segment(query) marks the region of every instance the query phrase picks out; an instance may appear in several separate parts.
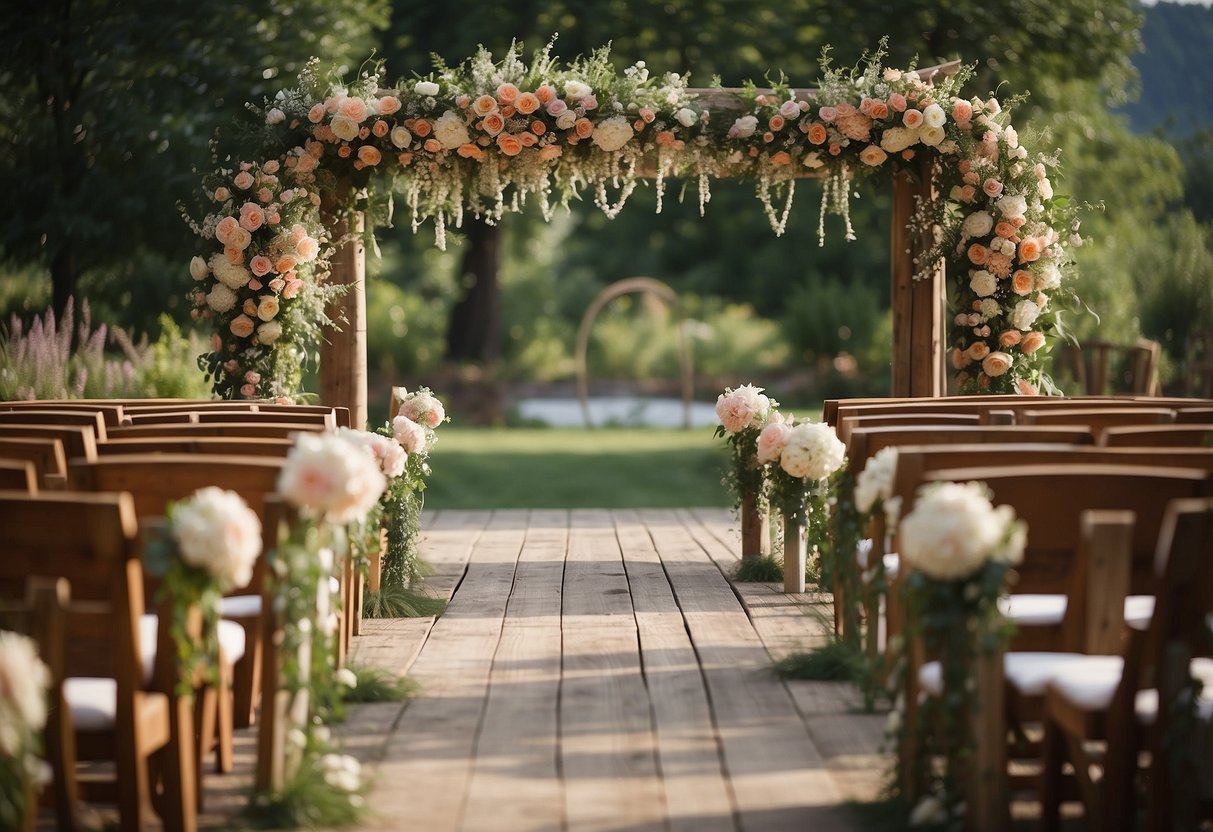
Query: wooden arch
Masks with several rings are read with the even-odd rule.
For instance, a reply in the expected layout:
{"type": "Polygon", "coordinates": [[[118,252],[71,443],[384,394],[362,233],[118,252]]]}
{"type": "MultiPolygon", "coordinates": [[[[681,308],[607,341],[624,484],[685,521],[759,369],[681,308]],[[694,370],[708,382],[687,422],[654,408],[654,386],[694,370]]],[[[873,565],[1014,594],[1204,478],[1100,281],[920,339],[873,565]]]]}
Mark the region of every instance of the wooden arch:
{"type": "MultiPolygon", "coordinates": [[[[891,252],[891,306],[893,315],[891,396],[936,397],[944,394],[945,363],[944,312],[946,297],[944,263],[937,263],[925,279],[914,280],[916,256],[930,248],[934,229],[911,229],[911,220],[918,200],[932,197],[935,187],[935,165],[924,159],[914,177],[898,172],[893,181],[891,252]]],[[[320,398],[325,405],[349,407],[353,427],[367,427],[367,385],[365,253],[359,234],[348,235],[347,231],[361,231],[362,219],[358,218],[353,229],[335,221],[330,229],[331,239],[348,239],[332,256],[329,282],[350,287],[329,308],[330,319],[343,322],[340,330],[330,332],[321,349],[320,398]]],[[[714,110],[740,111],[743,91],[739,89],[689,89],[714,110]]],[[[961,64],[957,61],[916,71],[923,80],[956,74],[961,64]]],[[[344,205],[349,187],[338,188],[338,203],[344,205]]],[[[813,97],[814,89],[796,89],[798,96],[813,97]]]]}

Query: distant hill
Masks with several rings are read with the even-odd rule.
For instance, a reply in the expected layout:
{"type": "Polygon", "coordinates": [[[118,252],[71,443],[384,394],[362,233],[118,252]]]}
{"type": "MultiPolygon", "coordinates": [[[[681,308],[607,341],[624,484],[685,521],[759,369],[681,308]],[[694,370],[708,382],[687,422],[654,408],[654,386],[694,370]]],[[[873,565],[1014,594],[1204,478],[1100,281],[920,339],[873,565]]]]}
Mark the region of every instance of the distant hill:
{"type": "Polygon", "coordinates": [[[1144,9],[1145,16],[1142,30],[1143,52],[1133,58],[1140,73],[1142,93],[1139,99],[1124,107],[1136,132],[1147,132],[1161,126],[1167,135],[1177,138],[1185,137],[1199,131],[1213,129],[1213,6],[1162,2],[1144,9]]]}

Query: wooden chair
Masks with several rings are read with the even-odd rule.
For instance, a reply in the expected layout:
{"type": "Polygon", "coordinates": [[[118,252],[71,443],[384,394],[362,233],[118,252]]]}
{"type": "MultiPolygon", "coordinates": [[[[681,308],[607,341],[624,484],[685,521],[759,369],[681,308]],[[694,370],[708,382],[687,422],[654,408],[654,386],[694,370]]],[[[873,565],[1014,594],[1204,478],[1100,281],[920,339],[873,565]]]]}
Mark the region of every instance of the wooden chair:
{"type": "Polygon", "coordinates": [[[62,442],[56,438],[10,437],[0,435],[0,459],[27,461],[33,464],[40,487],[53,490],[60,490],[66,487],[66,458],[62,442]]]}
{"type": "Polygon", "coordinates": [[[40,575],[66,579],[57,590],[52,619],[43,640],[43,656],[54,676],[51,713],[46,732],[47,752],[54,774],[54,801],[59,829],[78,830],[76,810],[79,799],[118,803],[121,830],[146,830],[148,810],[155,806],[166,830],[196,830],[192,703],[175,695],[174,650],[158,649],[162,661],[153,677],[157,685],[147,686],[140,620],[144,607],[144,589],[134,505],[128,494],[30,494],[0,491],[0,528],[4,529],[4,553],[0,560],[0,592],[15,598],[30,577],[40,575]],[[116,776],[105,782],[78,778],[77,761],[113,759],[116,776]]]}
{"type": "Polygon", "coordinates": [[[0,410],[0,425],[48,425],[59,426],[78,425],[92,428],[97,441],[104,441],[107,435],[104,413],[94,411],[41,409],[0,410]]]}
{"type": "MultiPolygon", "coordinates": [[[[140,519],[162,517],[169,502],[184,499],[204,486],[215,486],[237,492],[260,518],[264,517],[266,495],[275,491],[283,460],[267,457],[178,454],[166,454],[104,456],[92,463],[73,462],[69,476],[73,486],[85,491],[126,491],[132,494],[137,515],[140,519]]],[[[265,580],[264,561],[260,559],[249,586],[236,589],[225,599],[221,609],[224,618],[238,623],[244,632],[243,653],[234,663],[232,683],[233,701],[231,714],[234,727],[251,725],[259,692],[260,653],[263,648],[261,618],[261,587],[265,580]]],[[[227,743],[232,735],[227,725],[226,702],[220,699],[220,743],[227,743]]],[[[220,746],[220,766],[228,768],[230,744],[220,746]]]]}
{"type": "Polygon", "coordinates": [[[933,425],[950,427],[954,425],[977,426],[981,421],[981,413],[961,413],[946,411],[916,411],[912,413],[870,414],[847,416],[841,419],[837,431],[838,438],[846,444],[852,431],[863,428],[921,425],[933,425]]]}
{"type": "Polygon", "coordinates": [[[332,430],[337,427],[336,416],[330,408],[320,412],[298,412],[293,409],[289,411],[271,411],[259,410],[253,413],[243,413],[214,410],[199,411],[194,414],[198,422],[203,424],[214,423],[245,423],[249,422],[277,424],[295,424],[318,425],[323,430],[332,430]]]}
{"type": "Polygon", "coordinates": [[[1205,424],[1124,425],[1108,427],[1100,435],[1100,444],[1109,447],[1135,446],[1145,447],[1213,447],[1213,423],[1205,424]]]}
{"type": "Polygon", "coordinates": [[[1176,410],[1168,408],[1141,407],[1065,408],[1054,408],[1044,409],[1031,409],[1020,411],[1016,422],[1027,425],[1084,425],[1089,427],[1098,439],[1101,433],[1110,427],[1125,425],[1155,425],[1175,423],[1176,410]]]}
{"type": "Polygon", "coordinates": [[[36,425],[0,424],[0,439],[15,438],[57,439],[61,441],[66,459],[80,458],[88,460],[96,459],[97,440],[95,431],[91,426],[71,425],[36,425]]]}
{"type": "Polygon", "coordinates": [[[1188,425],[1194,424],[1199,425],[1213,423],[1213,407],[1207,406],[1198,407],[1194,406],[1181,406],[1177,408],[1176,423],[1188,425]]]}
{"type": "MultiPolygon", "coordinates": [[[[909,484],[898,477],[908,512],[918,485],[943,481],[982,481],[992,490],[994,504],[1009,504],[1028,525],[1027,549],[1022,564],[1016,567],[1016,590],[1029,593],[1072,593],[1056,643],[1050,649],[1008,653],[1005,662],[1007,708],[1015,725],[1039,718],[1047,673],[1086,643],[1087,606],[1102,586],[1085,578],[1095,557],[1105,557],[1101,551],[1120,545],[1128,549],[1128,590],[1119,594],[1155,595],[1152,567],[1154,549],[1167,505],[1172,499],[1207,496],[1213,492],[1213,478],[1205,470],[1088,464],[1055,464],[949,469],[926,472],[918,483],[909,484]],[[1093,537],[1098,530],[1083,521],[1085,511],[1134,512],[1131,536],[1111,522],[1107,532],[1093,537]],[[1103,537],[1103,546],[1091,545],[1103,537]],[[1080,559],[1079,551],[1090,551],[1080,559]]],[[[911,661],[905,677],[906,715],[911,724],[917,719],[919,690],[937,689],[937,677],[918,649],[910,651],[911,661]]],[[[986,725],[987,737],[1006,737],[1004,723],[986,725]]],[[[984,748],[984,753],[1005,755],[1005,742],[998,742],[995,749],[984,748]]],[[[907,761],[913,759],[914,747],[909,743],[901,750],[907,761]]],[[[907,577],[904,564],[897,578],[897,591],[907,577]]],[[[1001,713],[985,714],[984,721],[999,720],[1001,713]]]]}
{"type": "Polygon", "coordinates": [[[1135,775],[1141,749],[1150,751],[1151,768],[1148,794],[1149,830],[1195,829],[1192,816],[1184,817],[1194,784],[1186,791],[1175,786],[1179,773],[1171,767],[1168,741],[1182,745],[1192,726],[1174,736],[1175,715],[1172,709],[1192,670],[1207,678],[1200,698],[1201,718],[1207,722],[1213,707],[1209,660],[1188,662],[1191,656],[1211,656],[1206,621],[1213,602],[1213,500],[1177,500],[1169,507],[1159,539],[1153,573],[1159,589],[1154,615],[1146,632],[1132,634],[1123,653],[1114,657],[1078,658],[1057,672],[1047,686],[1045,705],[1044,777],[1042,787],[1042,829],[1058,830],[1063,760],[1070,759],[1079,783],[1089,827],[1114,832],[1136,828],[1135,775]],[[1103,776],[1096,782],[1090,773],[1097,760],[1087,750],[1102,741],[1104,750],[1098,764],[1103,776]]]}
{"type": "Polygon", "coordinates": [[[111,430],[109,435],[113,438],[151,438],[165,436],[194,437],[209,436],[242,437],[273,437],[289,439],[294,433],[322,431],[326,428],[320,424],[260,422],[250,420],[238,423],[170,424],[136,425],[122,426],[111,430]]]}

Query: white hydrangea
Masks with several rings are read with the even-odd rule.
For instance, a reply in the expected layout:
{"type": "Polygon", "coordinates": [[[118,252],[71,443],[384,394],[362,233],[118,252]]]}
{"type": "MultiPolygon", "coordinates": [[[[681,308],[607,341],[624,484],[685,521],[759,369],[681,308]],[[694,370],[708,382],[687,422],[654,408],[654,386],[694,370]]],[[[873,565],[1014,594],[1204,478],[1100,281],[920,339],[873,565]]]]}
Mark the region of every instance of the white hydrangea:
{"type": "Polygon", "coordinates": [[[173,510],[171,530],[183,561],[208,572],[224,592],[247,585],[251,579],[254,565],[262,547],[261,522],[238,493],[211,486],[198,490],[187,500],[177,505],[173,510]]]}
{"type": "Polygon", "coordinates": [[[896,471],[898,451],[894,445],[882,449],[870,458],[856,480],[854,495],[856,509],[865,514],[870,513],[877,501],[886,502],[892,494],[893,482],[896,471]]]}
{"type": "Polygon", "coordinates": [[[780,466],[793,477],[820,480],[834,473],[842,464],[845,459],[846,447],[837,437],[833,428],[826,423],[804,423],[792,427],[780,457],[780,466]]]}
{"type": "Polygon", "coordinates": [[[962,226],[962,235],[964,239],[984,237],[990,233],[994,226],[994,219],[987,211],[977,211],[968,215],[965,219],[962,226]]]}
{"type": "Polygon", "coordinates": [[[237,297],[235,293],[225,285],[221,283],[216,283],[206,295],[206,302],[209,307],[216,312],[221,314],[230,310],[236,305],[237,297]]]}
{"type": "Polygon", "coordinates": [[[1035,288],[1041,290],[1050,290],[1059,288],[1061,284],[1061,274],[1060,270],[1054,263],[1046,262],[1036,271],[1035,278],[1035,288]]]}
{"type": "Polygon", "coordinates": [[[1029,331],[1042,311],[1041,307],[1031,300],[1022,300],[1014,307],[1009,317],[1012,326],[1022,331],[1029,331]]]}
{"type": "Polygon", "coordinates": [[[241,264],[233,263],[221,252],[212,256],[210,260],[210,268],[215,278],[224,285],[233,290],[239,289],[248,284],[252,277],[251,272],[241,264]]]}
{"type": "Polygon", "coordinates": [[[276,342],[282,336],[282,325],[276,320],[260,324],[256,330],[257,337],[260,343],[266,345],[270,345],[276,342]]]}
{"type": "Polygon", "coordinates": [[[971,575],[987,562],[993,560],[1014,564],[1021,561],[1027,536],[1022,524],[1015,521],[1014,512],[1009,506],[993,507],[982,483],[938,483],[922,490],[913,509],[901,522],[901,555],[907,565],[937,580],[959,580],[971,575]]]}

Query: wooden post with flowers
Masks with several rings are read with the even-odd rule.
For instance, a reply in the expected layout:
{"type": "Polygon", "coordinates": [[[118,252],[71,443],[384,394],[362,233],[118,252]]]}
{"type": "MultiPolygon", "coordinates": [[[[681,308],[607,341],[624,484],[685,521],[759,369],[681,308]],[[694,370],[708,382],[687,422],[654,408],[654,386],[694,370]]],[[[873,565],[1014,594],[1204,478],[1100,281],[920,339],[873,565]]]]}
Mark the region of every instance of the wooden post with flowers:
{"type": "Polygon", "coordinates": [[[925,275],[915,280],[917,258],[930,248],[934,240],[934,228],[916,226],[913,222],[918,201],[930,201],[935,189],[935,165],[928,160],[919,164],[916,176],[904,173],[893,176],[891,247],[891,307],[893,318],[891,395],[895,397],[938,397],[944,394],[944,358],[943,309],[945,301],[944,264],[940,261],[932,266],[925,275]]]}
{"type": "Polygon", "coordinates": [[[340,329],[330,331],[321,344],[320,369],[321,402],[326,405],[349,408],[352,427],[364,430],[367,424],[367,365],[366,282],[365,251],[362,239],[364,224],[364,215],[349,208],[352,187],[349,180],[341,179],[332,194],[326,193],[322,206],[331,240],[338,244],[331,258],[327,283],[348,287],[347,291],[333,299],[328,306],[327,313],[340,329]]]}

